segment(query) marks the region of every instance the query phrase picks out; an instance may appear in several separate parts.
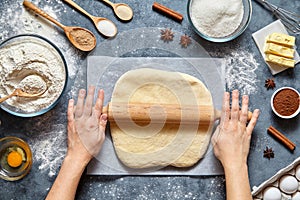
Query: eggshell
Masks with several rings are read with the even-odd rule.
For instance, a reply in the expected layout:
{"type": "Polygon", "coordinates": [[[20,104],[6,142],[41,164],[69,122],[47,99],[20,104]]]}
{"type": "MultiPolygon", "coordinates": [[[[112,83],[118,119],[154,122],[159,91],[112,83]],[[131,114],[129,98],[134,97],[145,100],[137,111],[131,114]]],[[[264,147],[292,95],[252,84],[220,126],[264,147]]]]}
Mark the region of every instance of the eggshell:
{"type": "Polygon", "coordinates": [[[296,173],[295,174],[296,178],[300,181],[300,166],[299,164],[296,168],[296,173]]]}
{"type": "Polygon", "coordinates": [[[282,195],[279,189],[275,187],[267,187],[264,191],[263,199],[266,200],[281,200],[282,195]]]}
{"type": "Polygon", "coordinates": [[[292,200],[300,200],[300,192],[296,192],[294,195],[293,193],[292,200]]]}
{"type": "Polygon", "coordinates": [[[291,194],[297,191],[298,187],[298,185],[299,185],[297,180],[294,176],[288,175],[283,176],[280,180],[279,187],[281,190],[282,191],[288,194],[291,194]]]}

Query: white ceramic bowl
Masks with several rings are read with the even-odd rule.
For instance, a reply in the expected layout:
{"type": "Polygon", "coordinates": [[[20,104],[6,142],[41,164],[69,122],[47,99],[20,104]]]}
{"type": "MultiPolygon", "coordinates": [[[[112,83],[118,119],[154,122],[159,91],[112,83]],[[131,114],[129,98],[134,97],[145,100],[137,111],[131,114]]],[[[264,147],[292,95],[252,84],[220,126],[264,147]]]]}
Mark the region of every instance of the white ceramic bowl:
{"type": "Polygon", "coordinates": [[[298,99],[300,102],[300,96],[299,92],[295,89],[291,87],[282,87],[278,89],[273,93],[273,94],[271,98],[271,106],[274,113],[278,116],[284,119],[290,119],[296,116],[300,113],[300,103],[298,109],[291,115],[287,116],[279,114],[274,107],[274,99],[277,94],[281,91],[287,89],[288,89],[292,90],[298,94],[298,99]]]}
{"type": "Polygon", "coordinates": [[[243,2],[244,8],[244,12],[243,17],[241,23],[235,31],[231,34],[224,37],[212,37],[207,35],[199,30],[195,24],[192,19],[192,14],[193,16],[192,9],[193,3],[198,0],[188,0],[187,9],[188,16],[188,20],[190,23],[195,32],[201,37],[209,41],[214,42],[227,42],[232,40],[236,38],[242,34],[245,31],[249,24],[251,20],[252,12],[252,7],[251,0],[242,0],[243,2]]]}

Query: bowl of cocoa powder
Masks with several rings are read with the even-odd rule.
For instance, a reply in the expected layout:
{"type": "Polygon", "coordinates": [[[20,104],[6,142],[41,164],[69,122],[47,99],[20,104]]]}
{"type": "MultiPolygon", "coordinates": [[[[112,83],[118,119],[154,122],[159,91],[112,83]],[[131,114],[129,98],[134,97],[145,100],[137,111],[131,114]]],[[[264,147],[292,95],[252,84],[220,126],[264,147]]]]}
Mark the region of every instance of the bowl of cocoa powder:
{"type": "Polygon", "coordinates": [[[285,119],[289,119],[294,117],[298,115],[300,111],[300,96],[299,92],[295,89],[291,87],[284,87],[280,88],[274,92],[271,98],[271,106],[274,113],[278,116],[285,119]]]}

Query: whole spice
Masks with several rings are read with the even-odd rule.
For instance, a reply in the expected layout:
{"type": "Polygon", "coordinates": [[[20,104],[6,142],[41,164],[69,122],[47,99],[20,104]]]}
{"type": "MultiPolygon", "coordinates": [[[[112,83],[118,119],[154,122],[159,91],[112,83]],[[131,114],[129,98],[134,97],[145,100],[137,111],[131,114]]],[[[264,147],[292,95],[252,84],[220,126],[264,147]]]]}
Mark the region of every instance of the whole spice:
{"type": "Polygon", "coordinates": [[[185,34],[181,36],[180,43],[182,47],[187,48],[187,46],[191,44],[191,41],[190,36],[189,36],[185,34]]]}
{"type": "Polygon", "coordinates": [[[271,125],[268,129],[268,133],[272,136],[279,141],[291,151],[293,151],[296,147],[296,145],[280,132],[272,126],[271,125]]]}
{"type": "Polygon", "coordinates": [[[299,106],[299,95],[294,90],[287,88],[280,91],[274,96],[273,103],[274,108],[277,112],[279,114],[283,116],[289,116],[296,112],[298,110],[299,106]]]}
{"type": "Polygon", "coordinates": [[[173,41],[174,35],[174,34],[171,29],[166,28],[165,30],[161,30],[161,38],[163,41],[168,43],[169,41],[173,41]]]}
{"type": "Polygon", "coordinates": [[[266,90],[270,89],[274,89],[276,86],[274,79],[268,79],[266,80],[265,81],[265,87],[268,89],[266,90]]]}
{"type": "Polygon", "coordinates": [[[263,153],[263,157],[264,157],[270,160],[272,158],[274,158],[274,150],[273,152],[272,148],[269,148],[267,146],[263,153]]]}
{"type": "Polygon", "coordinates": [[[160,13],[177,21],[180,22],[183,20],[183,15],[171,9],[156,2],[154,2],[152,8],[154,10],[160,13]]]}

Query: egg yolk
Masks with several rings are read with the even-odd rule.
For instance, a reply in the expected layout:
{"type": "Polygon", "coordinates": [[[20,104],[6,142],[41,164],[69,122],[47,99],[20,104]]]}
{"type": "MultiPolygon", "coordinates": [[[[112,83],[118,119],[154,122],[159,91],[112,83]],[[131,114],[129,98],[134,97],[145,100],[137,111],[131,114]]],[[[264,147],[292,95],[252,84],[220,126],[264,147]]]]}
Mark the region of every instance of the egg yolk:
{"type": "Polygon", "coordinates": [[[22,163],[22,156],[19,152],[15,151],[13,151],[9,153],[7,158],[7,162],[9,166],[14,167],[19,167],[22,163]]]}

